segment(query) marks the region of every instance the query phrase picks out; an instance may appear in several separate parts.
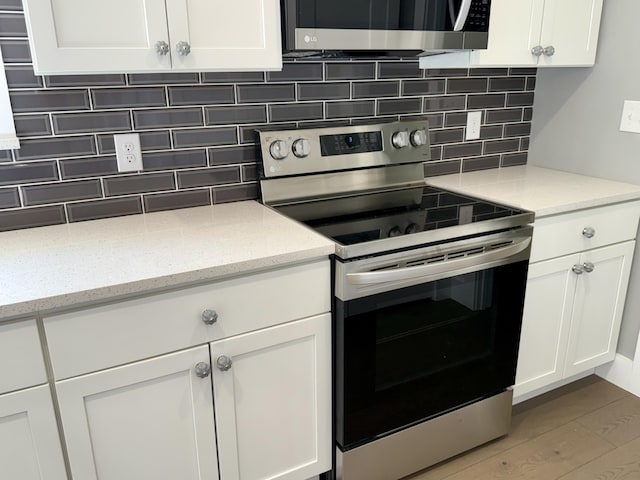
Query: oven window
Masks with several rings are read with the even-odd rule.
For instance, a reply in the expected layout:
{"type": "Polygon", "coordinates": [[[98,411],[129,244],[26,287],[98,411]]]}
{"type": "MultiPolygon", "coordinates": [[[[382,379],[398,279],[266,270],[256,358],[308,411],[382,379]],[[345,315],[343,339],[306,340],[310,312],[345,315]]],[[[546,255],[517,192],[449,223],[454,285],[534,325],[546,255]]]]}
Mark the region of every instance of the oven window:
{"type": "Polygon", "coordinates": [[[527,262],[519,262],[346,302],[336,301],[336,391],[338,424],[337,433],[338,441],[344,449],[352,448],[365,442],[502,391],[514,383],[527,267],[527,262]]]}
{"type": "Polygon", "coordinates": [[[454,22],[462,0],[351,0],[347,2],[340,0],[298,0],[299,8],[298,27],[306,28],[351,29],[381,30],[452,31],[454,22]]]}

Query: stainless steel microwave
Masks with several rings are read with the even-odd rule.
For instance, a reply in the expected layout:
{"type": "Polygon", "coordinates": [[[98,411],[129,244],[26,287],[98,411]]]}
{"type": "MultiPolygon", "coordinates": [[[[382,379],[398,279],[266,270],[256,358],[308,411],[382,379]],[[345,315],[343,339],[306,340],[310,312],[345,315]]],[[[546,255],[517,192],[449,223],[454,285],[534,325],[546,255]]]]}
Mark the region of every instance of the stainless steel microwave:
{"type": "Polygon", "coordinates": [[[356,52],[420,51],[441,52],[445,51],[487,48],[491,0],[282,0],[283,45],[285,52],[326,50],[356,52]]]}

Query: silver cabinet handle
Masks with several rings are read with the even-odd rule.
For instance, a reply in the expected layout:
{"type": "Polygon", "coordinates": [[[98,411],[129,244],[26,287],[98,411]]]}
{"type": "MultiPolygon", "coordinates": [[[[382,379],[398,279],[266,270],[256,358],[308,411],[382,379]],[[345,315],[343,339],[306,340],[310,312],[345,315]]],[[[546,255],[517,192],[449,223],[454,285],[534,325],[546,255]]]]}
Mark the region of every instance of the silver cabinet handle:
{"type": "Polygon", "coordinates": [[[583,267],[582,265],[575,264],[572,268],[573,273],[580,275],[584,272],[583,267]]]}
{"type": "Polygon", "coordinates": [[[163,56],[168,54],[169,52],[169,45],[164,41],[157,41],[155,45],[155,51],[158,55],[163,56]]]}
{"type": "Polygon", "coordinates": [[[583,263],[582,267],[585,272],[590,273],[594,271],[595,267],[596,266],[592,263],[590,262],[587,262],[583,263]]]}
{"type": "Polygon", "coordinates": [[[225,355],[221,355],[217,357],[216,361],[216,365],[219,370],[223,371],[227,371],[231,368],[232,364],[232,362],[231,358],[225,355]]]}
{"type": "Polygon", "coordinates": [[[544,55],[550,57],[554,55],[555,53],[555,48],[552,46],[546,46],[543,51],[544,55]]]}
{"type": "Polygon", "coordinates": [[[202,313],[202,322],[208,325],[212,325],[217,322],[218,318],[218,314],[215,310],[205,309],[202,313]]]}
{"type": "Polygon", "coordinates": [[[531,51],[532,55],[536,57],[540,57],[544,52],[544,50],[542,46],[540,45],[533,47],[531,51]]]}
{"type": "Polygon", "coordinates": [[[210,365],[208,363],[202,362],[198,362],[200,363],[197,363],[194,370],[195,370],[195,374],[200,378],[204,378],[208,377],[211,371],[210,365]]]}
{"type": "Polygon", "coordinates": [[[191,48],[189,43],[184,41],[181,41],[176,44],[176,50],[179,56],[186,56],[190,54],[191,48]]]}
{"type": "Polygon", "coordinates": [[[594,228],[592,227],[585,227],[582,232],[582,235],[587,238],[591,238],[594,237],[596,232],[594,228]]]}

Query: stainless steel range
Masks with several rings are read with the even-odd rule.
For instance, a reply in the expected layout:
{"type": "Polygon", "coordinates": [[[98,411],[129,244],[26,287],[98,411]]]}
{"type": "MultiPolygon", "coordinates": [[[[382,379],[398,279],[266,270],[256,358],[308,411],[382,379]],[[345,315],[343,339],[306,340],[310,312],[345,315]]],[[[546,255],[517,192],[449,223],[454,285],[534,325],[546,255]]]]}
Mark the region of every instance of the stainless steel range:
{"type": "Polygon", "coordinates": [[[431,158],[427,120],[373,125],[259,132],[262,153],[261,194],[263,203],[335,240],[333,305],[335,478],[347,480],[395,480],[507,433],[510,423],[512,397],[531,238],[533,214],[424,185],[423,162],[431,158]]]}

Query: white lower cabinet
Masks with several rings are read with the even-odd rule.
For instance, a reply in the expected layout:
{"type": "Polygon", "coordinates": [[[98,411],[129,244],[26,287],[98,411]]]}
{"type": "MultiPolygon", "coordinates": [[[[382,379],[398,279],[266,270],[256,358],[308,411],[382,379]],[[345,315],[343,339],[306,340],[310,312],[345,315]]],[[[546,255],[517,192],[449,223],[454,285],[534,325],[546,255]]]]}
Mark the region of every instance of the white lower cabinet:
{"type": "Polygon", "coordinates": [[[306,480],[331,469],[331,349],[330,268],[328,259],[315,262],[111,304],[44,318],[64,436],[73,480],[306,480]]]}
{"type": "Polygon", "coordinates": [[[78,480],[112,480],[167,479],[194,480],[217,479],[216,443],[210,380],[197,377],[193,367],[200,362],[210,363],[207,345],[196,348],[59,382],[56,386],[72,476],[78,480]]]}
{"type": "Polygon", "coordinates": [[[221,479],[254,480],[262,479],[285,480],[305,479],[331,469],[330,314],[325,314],[212,343],[213,370],[210,366],[209,349],[206,345],[140,362],[58,382],[57,389],[63,428],[65,433],[73,479],[138,480],[142,478],[193,480],[218,480],[218,467],[221,479]]]}
{"type": "Polygon", "coordinates": [[[576,277],[570,268],[579,261],[579,254],[529,265],[527,285],[514,395],[525,393],[562,379],[573,299],[575,289],[576,277]]]}
{"type": "Polygon", "coordinates": [[[36,387],[0,395],[0,478],[20,480],[66,480],[66,474],[49,386],[43,385],[36,387]]]}
{"type": "Polygon", "coordinates": [[[585,271],[577,280],[564,372],[567,377],[596,367],[614,359],[616,350],[633,255],[635,242],[630,242],[585,252],[581,257],[580,265],[593,265],[593,272],[585,271]]]}
{"type": "Polygon", "coordinates": [[[212,343],[214,405],[216,414],[221,479],[256,480],[260,479],[287,480],[305,479],[331,469],[331,403],[330,314],[320,316],[212,343]]]}
{"type": "Polygon", "coordinates": [[[634,203],[616,207],[606,207],[541,220],[534,228],[532,259],[529,270],[514,394],[517,397],[541,389],[561,380],[583,373],[614,359],[615,355],[635,244],[634,239],[640,213],[640,207],[634,203]],[[545,260],[545,255],[555,258],[545,260]]]}

